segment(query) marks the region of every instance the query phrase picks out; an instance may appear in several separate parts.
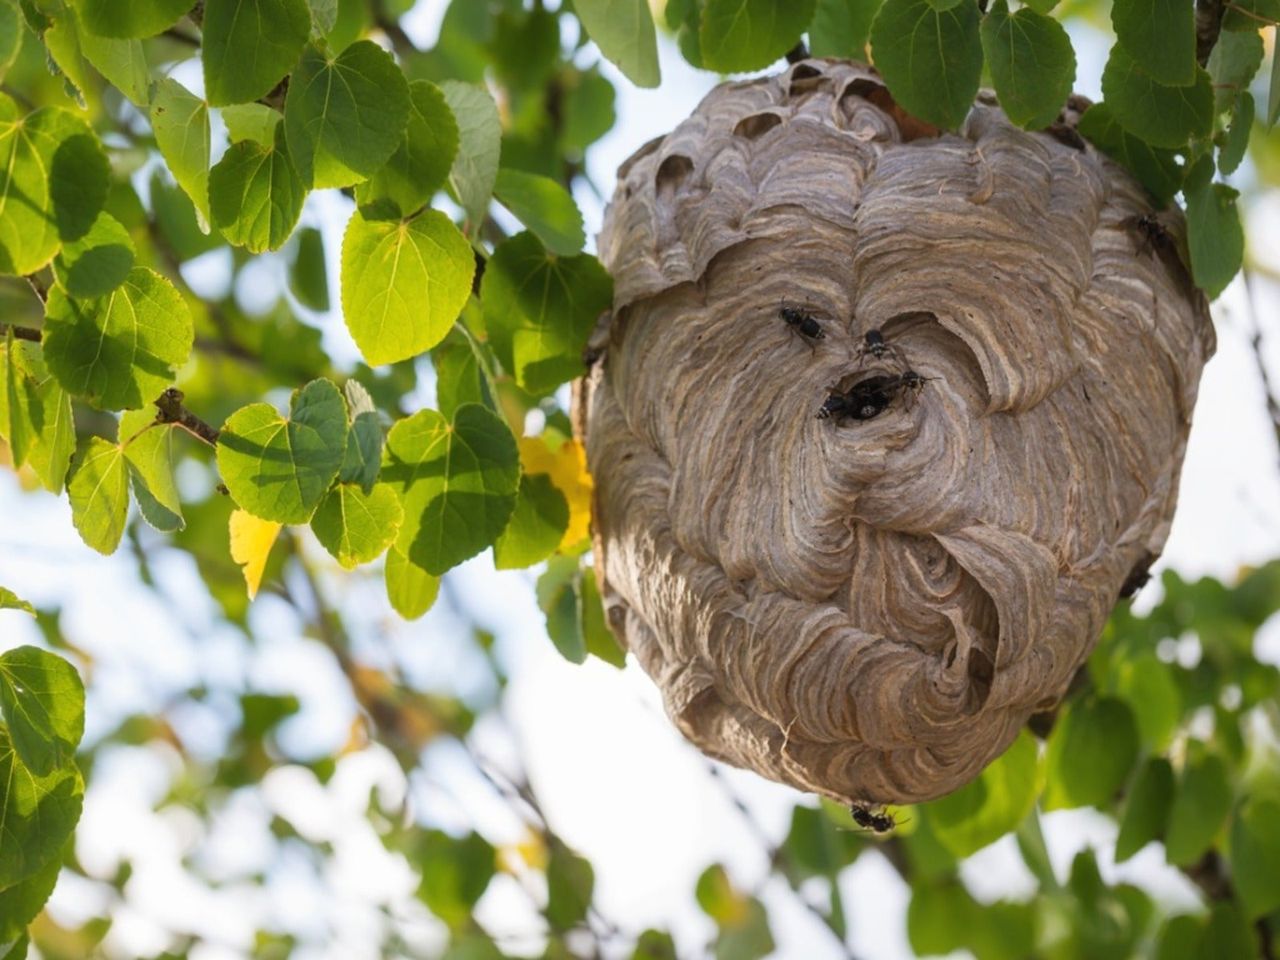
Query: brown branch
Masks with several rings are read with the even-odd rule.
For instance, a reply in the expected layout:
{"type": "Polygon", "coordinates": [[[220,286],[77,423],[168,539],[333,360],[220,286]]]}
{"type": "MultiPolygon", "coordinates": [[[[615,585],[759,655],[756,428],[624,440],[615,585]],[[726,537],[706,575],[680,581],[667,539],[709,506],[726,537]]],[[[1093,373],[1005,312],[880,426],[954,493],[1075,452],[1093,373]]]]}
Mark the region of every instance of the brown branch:
{"type": "Polygon", "coordinates": [[[1242,270],[1250,321],[1253,331],[1250,341],[1250,346],[1263,389],[1266,409],[1272,424],[1278,450],[1280,450],[1280,397],[1271,378],[1262,353],[1262,328],[1259,319],[1254,297],[1254,283],[1249,267],[1242,270]]]}
{"type": "Polygon", "coordinates": [[[157,423],[176,424],[211,446],[216,446],[221,432],[197,416],[184,406],[184,394],[176,388],[168,388],[153,402],[158,411],[157,423]]]}
{"type": "Polygon", "coordinates": [[[42,341],[42,331],[38,329],[9,324],[0,323],[0,336],[6,335],[11,333],[14,339],[37,343],[42,341]]]}
{"type": "Polygon", "coordinates": [[[1196,0],[1196,58],[1201,67],[1205,66],[1214,47],[1218,40],[1226,7],[1224,0],[1196,0]]]}

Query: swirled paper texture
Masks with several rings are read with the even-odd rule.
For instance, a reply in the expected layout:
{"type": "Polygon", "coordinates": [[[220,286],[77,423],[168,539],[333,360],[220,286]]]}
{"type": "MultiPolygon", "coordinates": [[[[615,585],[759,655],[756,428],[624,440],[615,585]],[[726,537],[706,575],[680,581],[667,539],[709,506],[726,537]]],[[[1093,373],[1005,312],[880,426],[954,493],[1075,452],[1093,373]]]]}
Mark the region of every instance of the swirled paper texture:
{"type": "Polygon", "coordinates": [[[1019,131],[982,95],[959,135],[934,132],[900,114],[872,69],[842,61],[807,60],[774,77],[719,86],[670,134],[645,146],[623,166],[598,247],[615,280],[615,305],[591,343],[600,358],[577,389],[575,414],[595,479],[595,555],[611,626],[659,686],[673,722],[710,756],[848,803],[910,802],[941,796],[970,780],[1009,744],[1030,714],[1053,706],[1089,653],[1130,571],[1160,551],[1167,536],[1200,372],[1215,346],[1207,309],[1176,254],[1184,223],[1175,209],[1144,230],[1153,202],[1129,175],[1073,135],[1019,131]],[[830,387],[909,367],[930,380],[867,421],[816,418],[830,387]],[[781,305],[804,307],[823,325],[825,338],[811,343],[778,318],[781,305]],[[857,358],[870,329],[880,329],[899,356],[857,358]]]}

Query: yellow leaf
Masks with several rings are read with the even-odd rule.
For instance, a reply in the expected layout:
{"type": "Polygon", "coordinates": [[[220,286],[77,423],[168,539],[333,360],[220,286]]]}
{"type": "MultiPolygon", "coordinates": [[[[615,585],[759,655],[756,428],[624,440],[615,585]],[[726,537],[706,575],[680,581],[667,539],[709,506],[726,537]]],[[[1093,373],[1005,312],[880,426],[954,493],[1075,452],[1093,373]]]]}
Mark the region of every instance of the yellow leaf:
{"type": "Polygon", "coordinates": [[[282,527],[280,523],[263,520],[241,509],[236,509],[231,515],[229,524],[231,556],[236,563],[242,566],[250,599],[256,597],[270,550],[282,527]]]}
{"type": "Polygon", "coordinates": [[[526,828],[525,837],[517,843],[502,845],[496,851],[496,860],[499,869],[513,875],[521,873],[525,868],[544,872],[549,861],[549,852],[545,842],[541,836],[526,828]]]}
{"type": "Polygon", "coordinates": [[[553,451],[541,437],[524,437],[519,442],[520,457],[525,474],[547,474],[554,485],[564,496],[569,508],[569,523],[558,549],[565,550],[578,544],[588,535],[591,511],[591,502],[594,484],[587,470],[585,452],[581,444],[573,439],[566,440],[553,451]]]}

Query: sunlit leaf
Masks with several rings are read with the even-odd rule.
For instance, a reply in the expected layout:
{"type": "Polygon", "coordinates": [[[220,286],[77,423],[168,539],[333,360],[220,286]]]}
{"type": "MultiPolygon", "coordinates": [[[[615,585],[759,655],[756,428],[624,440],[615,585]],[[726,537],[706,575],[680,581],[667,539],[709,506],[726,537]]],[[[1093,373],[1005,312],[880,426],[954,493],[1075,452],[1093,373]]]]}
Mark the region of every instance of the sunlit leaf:
{"type": "Polygon", "coordinates": [[[12,340],[4,350],[4,359],[0,366],[0,436],[7,437],[14,466],[28,463],[46,488],[55,494],[62,491],[76,442],[70,400],[66,392],[48,371],[42,357],[42,347],[37,344],[12,340]]]}
{"type": "Polygon", "coordinates": [[[466,213],[468,233],[478,230],[488,208],[498,170],[501,146],[501,125],[496,105],[488,92],[481,87],[456,81],[445,81],[440,87],[458,123],[459,145],[449,176],[449,185],[466,213]]]}
{"type": "Polygon", "coordinates": [[[410,111],[400,142],[386,164],[356,189],[357,201],[362,204],[391,203],[399,216],[408,216],[427,203],[444,184],[458,151],[459,141],[458,125],[440,88],[428,81],[416,80],[409,85],[410,111]]]}
{"type": "Polygon", "coordinates": [[[291,77],[285,107],[284,127],[288,138],[289,152],[303,184],[317,188],[349,186],[377,172],[388,161],[400,142],[410,114],[409,84],[391,56],[370,40],[355,42],[333,58],[321,47],[309,45],[291,77]]]}
{"type": "Polygon", "coordinates": [[[500,169],[494,188],[495,197],[536,235],[546,249],[555,254],[569,256],[581,252],[585,239],[582,216],[572,198],[564,188],[550,178],[508,169],[500,169]]]}
{"type": "Polygon", "coordinates": [[[22,17],[15,0],[0,0],[0,82],[4,79],[12,63],[16,60],[21,48],[23,36],[22,17]]]}
{"type": "Polygon", "coordinates": [[[84,732],[84,686],[75,668],[65,659],[35,647],[23,645],[0,654],[0,714],[7,724],[11,743],[23,765],[36,774],[43,776],[71,764],[84,732]]]}
{"type": "Polygon", "coordinates": [[[1048,778],[1043,804],[1045,810],[1088,805],[1106,808],[1129,773],[1137,757],[1139,747],[1137,726],[1132,713],[1122,701],[1112,698],[1091,698],[1072,703],[1059,719],[1050,738],[1046,757],[1048,778]]]}
{"type": "Polygon", "coordinates": [[[626,77],[639,87],[656,87],[660,80],[656,34],[649,6],[646,0],[577,0],[574,9],[590,37],[596,42],[604,56],[617,65],[626,77]]]}
{"type": "Polygon", "coordinates": [[[194,6],[194,0],[130,0],[126,4],[115,0],[77,0],[77,6],[84,25],[92,32],[103,36],[122,38],[143,38],[153,36],[172,26],[194,6]]]}
{"type": "Polygon", "coordinates": [[[476,265],[470,245],[444,213],[427,209],[409,221],[368,219],[358,210],[349,223],[343,240],[341,282],[344,320],[367,362],[376,365],[407,359],[429,350],[445,337],[469,296],[476,265]]]}
{"type": "Polygon", "coordinates": [[[242,569],[249,598],[253,599],[259,589],[270,551],[277,538],[282,527],[280,523],[261,519],[242,509],[235,509],[231,515],[229,525],[230,554],[232,558],[242,569]]]}
{"type": "Polygon", "coordinates": [[[373,560],[383,553],[395,539],[403,519],[403,512],[395,491],[386,484],[375,485],[368,495],[355,484],[339,483],[324,497],[311,520],[311,527],[318,540],[344,568],[350,569],[373,560]]]}
{"type": "Polygon", "coordinates": [[[34,616],[36,612],[35,608],[28,602],[17,596],[13,591],[0,586],[0,610],[7,609],[13,609],[23,611],[34,616]]]}
{"type": "Polygon", "coordinates": [[[293,68],[302,53],[310,32],[311,16],[305,0],[206,0],[203,19],[202,54],[206,94],[209,103],[215,106],[244,103],[263,97],[293,68]]]}
{"type": "Polygon", "coordinates": [[[194,341],[193,322],[184,299],[167,279],[148,268],[133,267],[123,284],[104,296],[84,299],[69,297],[59,288],[50,289],[45,316],[45,359],[49,369],[67,391],[102,409],[140,408],[154,399],[174,380],[177,368],[187,361],[194,341]]]}
{"type": "Polygon", "coordinates": [[[83,779],[74,765],[58,768],[46,775],[39,775],[27,768],[18,757],[6,728],[0,726],[0,891],[40,873],[58,856],[80,816],[84,789],[83,779]]]}
{"type": "Polygon", "coordinates": [[[410,561],[406,553],[393,544],[388,550],[384,573],[387,595],[393,609],[401,616],[408,620],[417,619],[425,614],[435,602],[439,588],[439,578],[430,574],[410,561]]]}
{"type": "Polygon", "coordinates": [[[140,485],[146,493],[137,497],[142,514],[153,526],[170,532],[182,526],[182,507],[173,472],[173,436],[176,429],[173,425],[156,423],[154,408],[145,408],[141,410],[126,412],[122,417],[119,430],[120,442],[134,482],[135,495],[140,485]],[[143,503],[148,497],[155,503],[143,503]],[[157,506],[164,513],[156,512],[157,506]]]}
{"type": "Polygon", "coordinates": [[[979,778],[956,791],[929,804],[927,808],[930,825],[936,838],[959,859],[968,856],[1015,829],[1028,815],[1039,792],[1039,768],[1037,747],[1034,738],[1024,730],[1007,750],[983,770],[979,778]]]}
{"type": "Polygon", "coordinates": [[[559,545],[569,520],[569,510],[564,496],[545,474],[522,476],[514,509],[507,527],[494,543],[494,561],[497,569],[513,569],[531,566],[548,557],[559,545]]]}
{"type": "Polygon", "coordinates": [[[46,865],[23,880],[0,891],[0,960],[25,960],[27,954],[26,927],[39,912],[49,898],[60,874],[63,857],[55,855],[46,865]],[[17,942],[14,952],[6,952],[6,944],[17,942]]]}
{"type": "Polygon", "coordinates": [[[255,253],[278,249],[287,240],[299,218],[306,195],[306,190],[291,161],[282,126],[277,126],[273,145],[270,149],[252,140],[246,140],[232,145],[210,172],[208,188],[213,222],[229,242],[255,253]]]}
{"type": "Polygon", "coordinates": [[[100,553],[109,555],[115,551],[123,535],[128,511],[128,477],[123,452],[118,445],[98,437],[91,437],[78,449],[67,485],[74,525],[85,543],[100,553]]]}
{"type": "Polygon", "coordinates": [[[489,546],[503,530],[514,507],[519,480],[519,465],[515,441],[505,423],[484,407],[471,404],[460,407],[450,423],[434,410],[423,410],[394,424],[387,438],[381,476],[401,496],[405,517],[396,544],[414,564],[437,576],[489,546]]]}
{"type": "Polygon", "coordinates": [[[585,254],[572,257],[558,257],[548,254],[532,233],[523,233],[503,242],[489,259],[480,288],[486,323],[495,352],[522,388],[535,392],[545,392],[583,372],[582,351],[599,315],[609,307],[612,295],[610,278],[595,258],[585,254]]]}
{"type": "Polygon", "coordinates": [[[91,298],[107,294],[125,281],[134,265],[135,251],[133,241],[123,226],[106,212],[101,212],[87,233],[76,241],[65,243],[54,260],[53,269],[58,282],[70,296],[78,298],[91,298]]]}
{"type": "Polygon", "coordinates": [[[106,198],[109,170],[104,152],[87,124],[67,111],[45,106],[24,117],[15,102],[0,92],[0,197],[20,197],[23,201],[0,204],[0,274],[30,274],[50,262],[61,242],[79,239],[91,228],[106,198]]]}
{"type": "Polygon", "coordinates": [[[563,496],[569,508],[569,520],[559,547],[563,550],[575,546],[585,539],[589,531],[591,504],[594,483],[587,469],[585,450],[577,440],[568,439],[553,449],[541,438],[524,437],[519,442],[521,464],[526,475],[547,474],[563,496]]]}
{"type": "Polygon", "coordinates": [[[236,504],[261,519],[290,524],[307,523],[335,478],[345,458],[348,426],[346,404],[336,386],[326,379],[313,380],[292,395],[289,420],[285,420],[269,403],[255,403],[241,408],[228,418],[222,429],[217,448],[218,470],[236,504]]]}
{"type": "Polygon", "coordinates": [[[348,380],[344,386],[350,420],[346,453],[338,478],[341,482],[358,484],[367,495],[371,492],[381,467],[383,439],[383,431],[372,398],[367,391],[358,381],[348,380]]]}
{"type": "Polygon", "coordinates": [[[152,88],[150,118],[157,145],[171,173],[192,201],[205,229],[210,221],[209,174],[211,137],[208,104],[171,78],[167,77],[158,81],[152,88]]]}

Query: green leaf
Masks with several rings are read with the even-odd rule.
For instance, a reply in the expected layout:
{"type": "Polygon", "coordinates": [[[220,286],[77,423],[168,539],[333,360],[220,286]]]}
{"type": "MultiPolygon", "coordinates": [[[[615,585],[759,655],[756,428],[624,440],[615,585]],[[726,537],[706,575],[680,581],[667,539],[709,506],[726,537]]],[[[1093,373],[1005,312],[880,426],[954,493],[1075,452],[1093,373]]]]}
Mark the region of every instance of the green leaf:
{"type": "Polygon", "coordinates": [[[1031,734],[1024,730],[1008,749],[984,769],[978,779],[955,792],[932,802],[926,808],[932,830],[939,842],[958,858],[966,857],[1012,831],[1025,819],[1032,808],[1039,790],[1039,769],[1037,744],[1031,734]]]}
{"type": "Polygon", "coordinates": [[[1102,88],[1106,103],[1116,121],[1131,133],[1153,146],[1174,149],[1184,146],[1189,139],[1210,136],[1213,125],[1213,92],[1209,74],[1197,68],[1194,84],[1177,87],[1159,84],[1132,59],[1123,46],[1115,44],[1102,76],[1102,88]]]}
{"type": "Polygon", "coordinates": [[[105,555],[113,553],[119,544],[125,528],[129,502],[126,464],[120,446],[98,437],[91,437],[79,450],[68,481],[68,489],[73,522],[83,541],[93,549],[105,555]]]}
{"type": "Polygon", "coordinates": [[[409,221],[368,220],[359,210],[352,217],[343,240],[341,278],[343,315],[350,332],[370,366],[412,358],[438,344],[449,331],[470,294],[476,264],[470,245],[448,218],[436,210],[426,210],[409,221]]]}
{"type": "Polygon", "coordinates": [[[437,406],[444,417],[452,417],[457,408],[464,403],[478,403],[489,406],[493,406],[475,350],[464,336],[449,336],[432,351],[432,362],[436,372],[436,386],[437,406]]]}
{"type": "Polygon", "coordinates": [[[348,380],[344,387],[350,418],[346,453],[338,478],[340,482],[358,484],[366,494],[371,493],[381,466],[383,440],[382,427],[372,399],[367,391],[358,381],[348,380]]]}
{"type": "Polygon", "coordinates": [[[91,32],[105,37],[124,38],[146,38],[160,33],[172,26],[194,6],[194,0],[130,0],[126,4],[115,0],[77,0],[78,11],[85,27],[91,32]]]}
{"type": "Polygon", "coordinates": [[[39,775],[25,767],[17,756],[7,729],[0,727],[0,890],[4,890],[39,873],[58,857],[80,816],[84,786],[79,772],[72,766],[57,769],[48,775],[39,775]]]}
{"type": "Polygon", "coordinates": [[[568,256],[581,252],[585,239],[582,216],[569,193],[559,184],[547,177],[500,168],[494,188],[495,197],[536,235],[545,247],[553,253],[568,256]]]}
{"type": "Polygon", "coordinates": [[[322,233],[314,227],[306,227],[298,232],[298,241],[289,270],[289,287],[298,301],[308,308],[320,312],[327,311],[330,307],[326,261],[322,233]]]}
{"type": "Polygon", "coordinates": [[[1212,905],[1208,924],[1200,941],[1198,955],[1199,960],[1254,960],[1263,955],[1252,928],[1237,905],[1232,902],[1219,902],[1212,905]]]}
{"type": "Polygon", "coordinates": [[[961,0],[943,9],[925,0],[886,0],[871,27],[871,41],[874,60],[895,99],[905,110],[925,121],[947,128],[957,128],[968,114],[979,86],[983,57],[977,5],[971,0],[961,0]]]}
{"type": "Polygon", "coordinates": [[[36,610],[30,603],[20,598],[12,591],[4,587],[0,587],[0,610],[7,609],[14,609],[24,611],[34,616],[36,615],[36,610]]]}
{"type": "Polygon", "coordinates": [[[122,417],[119,430],[120,443],[133,478],[135,490],[141,485],[147,492],[138,500],[145,518],[154,526],[167,530],[180,529],[183,524],[181,502],[174,479],[172,445],[176,426],[156,423],[154,409],[145,408],[140,410],[126,412],[122,417]],[[143,504],[144,497],[148,497],[155,502],[143,504]],[[163,514],[154,510],[155,505],[163,509],[163,514]]]}
{"type": "Polygon", "coordinates": [[[602,54],[619,68],[626,77],[639,87],[653,88],[658,86],[660,79],[656,34],[648,0],[575,0],[574,10],[591,39],[595,41],[602,54]]]}
{"type": "Polygon", "coordinates": [[[545,559],[555,551],[568,526],[569,512],[567,503],[563,495],[546,474],[522,476],[513,514],[506,528],[494,544],[495,566],[499,569],[517,569],[531,566],[545,559]]]}
{"type": "Polygon", "coordinates": [[[546,870],[548,897],[545,913],[552,929],[561,932],[567,931],[584,922],[592,901],[594,885],[594,871],[589,861],[574,853],[559,842],[553,842],[546,870]]]}
{"type": "Polygon", "coordinates": [[[918,955],[946,954],[965,948],[976,923],[980,908],[962,884],[955,880],[936,885],[918,885],[913,888],[907,914],[907,933],[912,950],[918,955]]]}
{"type": "Polygon", "coordinates": [[[202,49],[205,89],[209,104],[216,106],[253,102],[270,92],[297,63],[310,34],[311,16],[305,0],[206,0],[203,20],[202,49]]]}
{"type": "Polygon", "coordinates": [[[123,284],[105,296],[87,299],[70,298],[57,286],[48,293],[44,339],[45,359],[51,372],[68,392],[102,409],[138,408],[153,400],[175,377],[176,369],[187,361],[194,341],[193,323],[185,301],[168,280],[148,268],[134,267],[123,284]]]}
{"type": "Polygon", "coordinates": [[[5,360],[0,366],[0,436],[7,436],[14,465],[29,463],[45,487],[55,494],[61,493],[75,446],[75,435],[69,396],[47,370],[40,345],[11,340],[5,351],[5,360]]]}
{"type": "Polygon", "coordinates": [[[410,110],[404,132],[395,151],[385,165],[357,188],[356,199],[362,205],[388,202],[395,210],[397,216],[408,216],[426,204],[446,180],[458,150],[459,142],[458,125],[439,87],[427,80],[415,80],[409,86],[410,110]]]}
{"type": "MultiPolygon", "coordinates": [[[[464,930],[469,926],[475,905],[484,894],[496,871],[496,850],[475,831],[457,839],[441,831],[430,830],[416,838],[405,854],[422,875],[417,894],[434,914],[456,931],[464,930]]],[[[490,953],[480,953],[480,957],[488,958],[490,953]]]]}
{"type": "Polygon", "coordinates": [[[1121,823],[1115,851],[1116,862],[1122,862],[1130,858],[1150,842],[1160,839],[1165,833],[1174,791],[1174,775],[1169,761],[1163,757],[1153,757],[1148,759],[1139,772],[1129,793],[1121,823]]]}
{"type": "Polygon", "coordinates": [[[1218,153],[1218,170],[1225,175],[1229,175],[1237,169],[1245,156],[1255,116],[1255,102],[1251,93],[1245,91],[1236,100],[1229,129],[1218,153]]]}
{"type": "Polygon", "coordinates": [[[1014,123],[1027,129],[1038,129],[1050,125],[1058,115],[1071,91],[1075,76],[1076,62],[1070,39],[1059,22],[1026,7],[1009,16],[1005,0],[997,0],[980,25],[982,45],[1001,107],[1014,123]]]}
{"type": "Polygon", "coordinates": [[[1200,943],[1204,935],[1205,920],[1201,917],[1184,914],[1170,917],[1163,925],[1160,931],[1155,954],[1156,960],[1196,960],[1200,943]]]}
{"type": "Polygon", "coordinates": [[[374,42],[361,39],[331,59],[322,47],[308,46],[292,76],[286,100],[284,122],[291,155],[303,184],[318,188],[349,186],[376,173],[392,156],[400,142],[410,114],[410,85],[390,55],[374,42]]]}
{"type": "Polygon", "coordinates": [[[223,248],[226,244],[220,234],[212,230],[208,234],[202,231],[199,224],[199,216],[186,193],[166,176],[163,170],[156,168],[149,182],[150,197],[155,226],[159,228],[160,239],[164,242],[177,260],[182,263],[215,249],[223,248]]]}
{"type": "Polygon", "coordinates": [[[144,108],[148,105],[150,86],[150,73],[141,41],[134,39],[117,39],[98,36],[79,28],[79,44],[85,59],[106,79],[138,107],[144,108]]]}
{"type": "Polygon", "coordinates": [[[1239,192],[1223,184],[1210,182],[1213,166],[1209,156],[1204,156],[1189,173],[1184,191],[1188,228],[1188,243],[1192,273],[1197,286],[1212,300],[1222,292],[1238,272],[1243,262],[1244,234],[1236,202],[1239,192]]]}
{"type": "Polygon", "coordinates": [[[1229,109],[1241,93],[1247,91],[1250,83],[1260,68],[1264,55],[1264,44],[1261,36],[1256,30],[1251,32],[1222,32],[1214,46],[1207,63],[1206,68],[1213,83],[1216,112],[1221,113],[1229,109]]]}
{"type": "Polygon", "coordinates": [[[1186,763],[1179,778],[1170,813],[1165,842],[1167,860],[1173,865],[1188,866],[1196,862],[1212,844],[1230,812],[1232,793],[1226,764],[1218,755],[1208,752],[1202,743],[1192,741],[1188,743],[1186,763]]]}
{"type": "Polygon", "coordinates": [[[574,664],[585,663],[587,652],[577,589],[580,574],[578,557],[559,555],[551,558],[544,573],[538,578],[536,591],[539,606],[545,615],[548,635],[561,655],[574,664]]]}
{"type": "Polygon", "coordinates": [[[269,403],[256,403],[240,408],[228,418],[222,429],[217,447],[217,469],[237,505],[261,519],[288,524],[307,523],[335,478],[345,457],[348,427],[346,404],[334,383],[318,378],[293,394],[287,422],[269,403]]]}
{"type": "Polygon", "coordinates": [[[1181,716],[1181,696],[1176,683],[1171,674],[1171,668],[1150,651],[1120,661],[1115,672],[1115,693],[1127,702],[1136,719],[1141,741],[1149,750],[1158,751],[1166,748],[1181,716]]]}
{"type": "Polygon", "coordinates": [[[36,916],[49,898],[59,877],[64,856],[54,855],[45,866],[14,885],[0,891],[0,957],[4,960],[24,960],[27,956],[26,927],[36,916]],[[17,942],[15,952],[7,952],[8,945],[17,942]]]}
{"type": "Polygon", "coordinates": [[[451,424],[435,411],[425,409],[396,423],[388,434],[381,475],[400,495],[406,516],[396,543],[412,562],[436,577],[489,546],[503,530],[514,507],[519,481],[519,463],[515,441],[505,423],[484,407],[472,404],[459,407],[451,424]]]}
{"type": "Polygon", "coordinates": [[[1193,83],[1196,75],[1196,50],[1194,5],[1183,0],[1115,0],[1112,7],[1111,18],[1118,39],[1125,49],[1156,82],[1172,86],[1185,86],[1193,83]]]}
{"type": "Polygon", "coordinates": [[[584,372],[581,353],[600,314],[609,308],[612,297],[611,280],[593,256],[556,257],[547,253],[531,233],[522,233],[503,242],[490,258],[481,283],[481,297],[487,327],[494,350],[521,387],[532,392],[545,392],[584,372]]]}
{"type": "Polygon", "coordinates": [[[1234,0],[1227,8],[1222,20],[1223,31],[1234,32],[1256,32],[1266,24],[1280,23],[1280,0],[1234,0]]]}
{"type": "Polygon", "coordinates": [[[1238,810],[1232,827],[1230,843],[1231,874],[1239,899],[1244,907],[1248,919],[1253,920],[1280,908],[1280,870],[1275,869],[1280,860],[1280,802],[1270,797],[1254,797],[1245,802],[1238,810]]]}
{"type": "Polygon", "coordinates": [[[384,569],[385,585],[389,601],[393,609],[406,620],[415,620],[424,615],[434,603],[439,589],[439,578],[428,573],[411,562],[406,554],[393,544],[389,549],[384,569]]]}
{"type": "Polygon", "coordinates": [[[125,281],[134,265],[135,253],[133,241],[123,226],[106,212],[101,212],[88,232],[78,240],[64,244],[54,261],[53,267],[56,280],[71,297],[90,298],[107,294],[125,281]]]}
{"type": "Polygon", "coordinates": [[[311,527],[318,540],[343,568],[350,569],[373,560],[382,554],[395,539],[403,519],[403,512],[394,490],[386,484],[375,485],[370,494],[365,494],[356,484],[338,483],[326,496],[311,519],[311,527]]]}
{"type": "Polygon", "coordinates": [[[459,135],[459,148],[449,175],[449,184],[467,216],[467,233],[476,233],[483,221],[488,208],[498,170],[501,147],[501,126],[496,105],[486,89],[457,81],[446,81],[440,87],[458,123],[459,135]]]}
{"type": "Polygon", "coordinates": [[[254,102],[222,107],[220,114],[227,128],[228,136],[232,143],[237,143],[247,140],[251,140],[269,148],[275,144],[275,130],[284,118],[280,112],[264,104],[254,102]]]}
{"type": "Polygon", "coordinates": [[[607,625],[606,617],[594,570],[590,567],[581,567],[578,593],[581,616],[581,628],[588,653],[620,669],[625,666],[626,654],[607,625]]]}
{"type": "Polygon", "coordinates": [[[157,145],[171,173],[193,202],[203,229],[207,232],[210,219],[209,198],[210,128],[208,104],[167,76],[153,86],[150,117],[157,145]]]}
{"type": "Polygon", "coordinates": [[[1126,131],[1115,119],[1107,104],[1101,103],[1088,108],[1078,124],[1077,130],[1100,150],[1125,167],[1164,205],[1181,189],[1182,171],[1173,152],[1154,147],[1126,131]]]}
{"type": "Polygon", "coordinates": [[[637,939],[635,949],[631,956],[630,960],[679,960],[674,941],[669,933],[652,929],[647,929],[637,939]]]}
{"type": "Polygon", "coordinates": [[[11,66],[16,60],[21,49],[24,31],[22,25],[20,12],[14,0],[0,0],[0,81],[2,81],[11,66]]]}
{"type": "Polygon", "coordinates": [[[1072,702],[1058,722],[1049,740],[1046,759],[1048,776],[1043,805],[1045,810],[1092,805],[1106,809],[1130,772],[1137,757],[1139,745],[1137,727],[1133,715],[1122,700],[1105,697],[1072,702]]]}
{"type": "Polygon", "coordinates": [[[12,99],[0,92],[0,197],[14,198],[14,202],[0,203],[0,274],[31,274],[50,262],[62,242],[77,240],[90,229],[105,201],[108,183],[108,166],[104,152],[88,125],[67,111],[45,106],[24,117],[12,99]]]}
{"type": "Polygon", "coordinates": [[[880,6],[879,0],[817,0],[814,16],[809,27],[809,47],[812,55],[822,57],[826,56],[866,60],[865,50],[872,22],[880,6]]]}
{"type": "Polygon", "coordinates": [[[84,687],[76,670],[68,661],[38,648],[24,645],[0,654],[0,714],[8,725],[12,745],[22,763],[33,772],[42,776],[72,764],[75,752],[84,732],[84,687]]]}
{"type": "Polygon", "coordinates": [[[8,951],[0,954],[0,960],[26,960],[28,953],[30,942],[28,935],[24,934],[18,940],[11,944],[0,944],[0,950],[8,951]]]}
{"type": "Polygon", "coordinates": [[[814,15],[816,0],[704,0],[698,37],[705,67],[725,73],[756,70],[770,65],[794,46],[814,15]]]}
{"type": "Polygon", "coordinates": [[[299,218],[306,195],[306,188],[295,170],[289,155],[283,128],[278,126],[273,147],[269,149],[253,141],[244,141],[231,146],[209,174],[209,192],[213,222],[229,242],[255,253],[278,249],[287,240],[299,218]]]}
{"type": "Polygon", "coordinates": [[[613,127],[616,121],[615,105],[616,93],[612,83],[593,69],[576,75],[576,83],[566,91],[563,106],[563,123],[560,133],[560,143],[566,149],[572,151],[582,151],[608,133],[613,127]]]}

